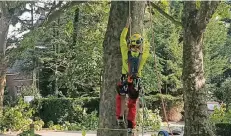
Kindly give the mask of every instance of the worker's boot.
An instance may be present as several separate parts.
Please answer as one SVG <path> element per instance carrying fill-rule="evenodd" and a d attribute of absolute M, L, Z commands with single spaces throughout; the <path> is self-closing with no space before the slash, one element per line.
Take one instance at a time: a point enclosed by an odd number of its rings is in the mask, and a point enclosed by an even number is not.
<path fill-rule="evenodd" d="M 118 126 L 122 127 L 123 129 L 125 126 L 125 122 L 123 116 L 120 116 L 117 120 Z"/>

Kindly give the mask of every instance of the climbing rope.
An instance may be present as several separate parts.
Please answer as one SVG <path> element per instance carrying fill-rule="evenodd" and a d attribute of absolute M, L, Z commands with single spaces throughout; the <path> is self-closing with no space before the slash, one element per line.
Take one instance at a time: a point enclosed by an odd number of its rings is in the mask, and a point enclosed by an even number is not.
<path fill-rule="evenodd" d="M 131 17 L 131 7 L 130 0 L 129 1 L 129 22 L 130 20 L 129 24 L 130 22 L 129 27 L 129 37 L 131 37 L 131 19 L 130 21 Z"/>
<path fill-rule="evenodd" d="M 161 94 L 162 94 L 161 89 L 160 90 L 161 86 L 160 81 L 160 76 L 157 70 L 156 55 L 155 51 L 156 52 L 154 40 L 154 31 L 152 17 L 151 6 L 150 1 L 148 1 L 150 13 L 150 20 L 151 24 L 152 36 L 153 49 L 154 61 L 154 68 L 156 71 L 157 77 L 158 89 L 160 93 Z M 166 111 L 165 102 L 164 104 L 164 100 L 161 96 L 160 98 L 161 98 L 162 107 L 164 112 L 165 120 L 166 120 L 169 131 L 171 134 L 173 136 L 172 129 L 171 131 L 167 116 Z"/>

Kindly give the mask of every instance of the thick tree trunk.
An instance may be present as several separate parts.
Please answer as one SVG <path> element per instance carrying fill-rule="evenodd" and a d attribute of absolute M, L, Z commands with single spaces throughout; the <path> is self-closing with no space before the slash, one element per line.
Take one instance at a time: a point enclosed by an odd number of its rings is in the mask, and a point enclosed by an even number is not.
<path fill-rule="evenodd" d="M 144 22 L 142 21 L 144 21 L 145 5 L 146 4 L 143 0 L 143 2 L 130 2 L 130 11 L 132 20 L 131 25 L 131 34 L 136 33 L 140 33 L 142 36 L 143 32 L 143 29 L 144 25 L 143 27 Z"/>
<path fill-rule="evenodd" d="M 5 3 L 6 2 L 0 2 L 0 115 L 2 115 L 3 103 L 4 90 L 6 82 L 6 62 L 5 53 L 7 37 L 9 25 L 9 20 L 7 14 L 7 9 Z"/>
<path fill-rule="evenodd" d="M 102 89 L 100 93 L 100 99 L 99 128 L 97 132 L 97 136 L 126 136 L 126 132 L 110 130 L 110 129 L 117 128 L 116 116 L 115 113 L 116 107 L 115 103 L 116 89 L 116 84 L 119 80 L 121 75 L 121 69 L 122 61 L 121 63 L 120 43 L 119 41 L 121 32 L 124 27 L 125 26 L 128 15 L 128 2 L 118 2 L 112 1 L 111 6 L 109 19 L 106 33 L 104 43 L 103 42 L 104 54 L 103 59 L 104 63 L 103 80 L 102 85 Z M 103 129 L 105 128 L 111 128 L 109 129 Z"/>
<path fill-rule="evenodd" d="M 183 40 L 184 38 L 183 49 L 183 77 L 184 99 L 185 121 L 185 125 L 184 136 L 214 136 L 213 132 L 210 127 L 208 120 L 207 112 L 206 97 L 207 92 L 204 91 L 205 83 L 203 63 L 202 43 L 203 37 L 203 33 L 209 20 L 214 12 L 219 2 L 201 2 L 200 10 L 196 8 L 196 2 L 184 2 L 184 14 L 182 20 L 184 28 L 184 35 Z"/>
<path fill-rule="evenodd" d="M 146 4 L 143 0 L 143 2 L 130 2 L 130 12 L 132 20 L 131 25 L 131 35 L 135 33 L 138 33 L 142 35 L 143 36 L 144 21 L 145 5 Z M 137 107 L 136 115 L 139 115 L 138 114 L 138 112 L 140 107 L 139 103 L 139 99 L 137 100 L 137 104 L 136 109 Z M 135 116 L 137 121 L 137 117 L 139 116 Z M 129 35 L 130 37 L 130 34 Z"/>
<path fill-rule="evenodd" d="M 116 84 L 119 80 L 121 75 L 122 64 L 121 57 L 119 42 L 121 32 L 125 26 L 128 17 L 129 9 L 129 2 L 121 1 L 112 1 L 111 6 L 109 19 L 106 33 L 105 38 L 103 45 L 104 49 L 104 55 L 103 59 L 104 63 L 103 80 L 102 85 L 102 89 L 100 93 L 100 103 L 99 124 L 99 128 L 97 132 L 97 136 L 127 136 L 127 131 L 110 130 L 117 128 L 116 115 L 115 116 L 116 107 L 115 103 L 116 89 Z M 131 6 L 134 10 L 138 10 L 140 12 L 144 15 L 144 2 L 131 2 Z M 140 17 L 140 13 L 135 12 L 131 14 L 137 14 L 133 17 L 134 23 L 139 22 L 139 25 L 143 23 L 140 23 L 143 19 L 143 17 Z M 139 32 L 143 29 L 134 24 L 134 28 L 136 27 L 137 32 Z M 104 129 L 108 127 L 110 129 Z"/>
<path fill-rule="evenodd" d="M 3 107 L 4 92 L 5 87 L 6 83 L 6 63 L 5 58 L 3 54 L 0 54 L 0 116 L 2 115 Z"/>

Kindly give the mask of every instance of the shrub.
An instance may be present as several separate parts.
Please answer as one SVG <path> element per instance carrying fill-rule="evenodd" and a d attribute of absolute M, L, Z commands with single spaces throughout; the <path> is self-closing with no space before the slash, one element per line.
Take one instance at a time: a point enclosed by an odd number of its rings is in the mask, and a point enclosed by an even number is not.
<path fill-rule="evenodd" d="M 28 103 L 24 103 L 22 99 L 20 98 L 17 104 L 13 107 L 6 107 L 3 112 L 3 116 L 1 120 L 0 127 L 1 125 L 1 130 L 6 131 L 4 130 L 21 131 L 28 130 L 31 123 L 35 123 L 36 125 L 36 129 L 41 129 L 43 125 L 43 124 L 42 120 L 38 119 L 37 121 L 33 122 L 32 117 L 34 111 L 30 106 Z"/>
<path fill-rule="evenodd" d="M 40 98 L 41 96 L 39 92 L 38 88 L 32 85 L 30 86 L 24 86 L 21 91 L 20 96 L 24 97 L 25 96 L 34 96 L 36 98 Z"/>
<path fill-rule="evenodd" d="M 60 124 L 54 125 L 53 126 L 52 121 L 51 121 L 47 123 L 51 125 L 49 125 L 49 129 L 54 130 L 81 130 L 85 129 L 83 130 L 95 130 L 98 126 L 98 121 L 97 112 L 95 111 L 90 114 L 84 113 L 83 113 L 84 115 L 81 121 L 79 122 L 71 123 L 67 121 L 64 122 L 64 124 Z"/>
<path fill-rule="evenodd" d="M 164 114 L 161 101 L 161 98 L 163 98 L 166 105 L 166 110 L 168 118 L 168 120 L 174 121 L 178 121 L 182 120 L 183 116 L 182 117 L 183 107 L 183 101 L 182 96 L 179 96 L 175 97 L 171 95 L 161 94 L 158 94 L 154 95 L 145 96 L 145 98 L 144 98 L 146 102 L 145 102 L 148 109 L 150 109 L 154 111 L 156 109 L 160 109 L 160 116 L 165 120 Z"/>
<path fill-rule="evenodd" d="M 99 98 L 75 98 L 77 99 L 69 98 L 44 98 L 40 99 L 36 99 L 32 104 L 36 111 L 36 115 L 40 117 L 45 123 L 45 127 L 50 127 L 47 125 L 51 123 L 47 123 L 53 121 L 53 125 L 61 124 L 65 124 L 65 122 L 75 123 L 77 122 L 81 122 L 84 117 L 83 110 L 87 108 L 86 112 L 87 114 L 91 114 L 91 112 L 95 110 L 98 111 L 99 103 Z"/>
<path fill-rule="evenodd" d="M 152 110 L 148 110 L 146 107 L 144 110 L 144 122 L 143 119 L 143 109 L 139 109 L 138 113 L 137 124 L 141 126 L 142 126 L 142 124 L 149 130 L 156 130 L 160 129 L 161 124 L 161 120 L 162 121 L 160 116 L 159 115 L 159 111 L 157 110 L 156 109 L 153 113 Z"/>
<path fill-rule="evenodd" d="M 97 111 L 93 111 L 92 113 L 88 114 L 85 112 L 84 111 L 82 120 L 81 125 L 84 126 L 84 129 L 91 130 L 95 130 L 98 126 L 98 118 L 97 113 L 98 115 Z"/>
<path fill-rule="evenodd" d="M 216 126 L 216 136 L 230 136 L 231 132 L 231 124 L 229 123 L 218 123 L 214 126 Z"/>
<path fill-rule="evenodd" d="M 215 107 L 214 111 L 210 116 L 210 120 L 213 124 L 220 123 L 226 123 L 231 122 L 231 110 L 228 110 L 228 112 L 223 104 L 219 109 Z"/>
<path fill-rule="evenodd" d="M 221 105 L 220 109 L 216 108 L 215 108 L 214 112 L 210 115 L 210 119 L 211 123 L 215 126 L 216 135 L 219 136 L 230 136 L 231 132 L 231 110 L 226 110 L 225 105 Z"/>

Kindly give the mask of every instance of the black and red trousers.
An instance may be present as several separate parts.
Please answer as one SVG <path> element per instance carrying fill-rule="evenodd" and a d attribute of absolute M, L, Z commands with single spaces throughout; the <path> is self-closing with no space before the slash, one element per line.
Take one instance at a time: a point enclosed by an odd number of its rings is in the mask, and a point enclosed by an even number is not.
<path fill-rule="evenodd" d="M 132 124 L 132 128 L 135 128 L 136 124 L 135 120 L 136 116 L 136 108 L 137 100 L 139 96 L 139 93 L 141 88 L 140 84 L 140 80 L 139 78 L 131 80 L 133 81 L 131 82 L 126 80 L 128 79 L 120 78 L 122 79 L 121 81 L 117 83 L 117 92 L 118 92 L 116 96 L 116 114 L 117 120 L 120 116 L 121 110 L 121 96 L 124 95 L 128 95 L 128 101 L 127 105 L 128 111 L 127 120 L 131 122 Z"/>

